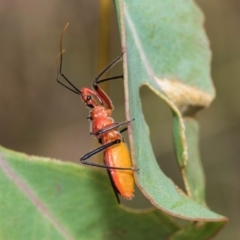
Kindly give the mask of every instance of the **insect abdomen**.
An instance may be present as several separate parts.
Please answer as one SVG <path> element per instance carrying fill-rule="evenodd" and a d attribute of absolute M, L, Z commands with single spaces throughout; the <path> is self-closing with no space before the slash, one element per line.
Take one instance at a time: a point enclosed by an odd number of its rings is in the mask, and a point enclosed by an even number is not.
<path fill-rule="evenodd" d="M 126 168 L 131 168 L 132 166 L 129 150 L 124 142 L 120 142 L 120 143 L 105 150 L 105 164 L 109 166 L 119 167 Z M 134 191 L 134 182 L 133 171 L 131 170 L 120 170 L 110 169 L 110 173 L 114 183 L 120 195 L 124 198 L 128 199 L 132 199 Z"/>

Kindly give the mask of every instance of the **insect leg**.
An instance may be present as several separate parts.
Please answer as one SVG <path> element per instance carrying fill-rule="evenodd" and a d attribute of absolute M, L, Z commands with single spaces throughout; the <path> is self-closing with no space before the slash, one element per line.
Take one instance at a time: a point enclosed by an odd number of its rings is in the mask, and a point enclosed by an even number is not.
<path fill-rule="evenodd" d="M 93 87 L 95 86 L 102 75 L 104 74 L 110 69 L 118 62 L 122 60 L 122 54 L 123 56 L 124 51 L 121 55 L 121 56 L 119 56 L 115 59 L 102 70 L 95 78 L 93 82 Z"/>
<path fill-rule="evenodd" d="M 128 128 L 126 127 L 122 129 L 121 128 L 120 133 L 122 133 L 128 130 Z"/>
<path fill-rule="evenodd" d="M 108 81 L 117 79 L 121 79 L 119 78 L 123 79 L 123 75 L 118 75 L 120 76 L 117 76 L 106 78 L 99 80 L 96 82 L 97 84 Z"/>
<path fill-rule="evenodd" d="M 121 142 L 120 138 L 111 142 L 101 146 L 98 148 L 88 153 L 82 157 L 80 159 L 81 163 L 87 165 L 94 166 L 102 168 L 110 169 L 127 170 L 135 170 L 134 168 L 130 168 L 114 167 L 105 165 L 89 162 L 86 161 L 87 159 L 96 154 L 100 152 L 105 150 L 107 148 L 117 144 Z"/>
<path fill-rule="evenodd" d="M 103 75 L 119 61 L 123 60 L 122 59 L 122 55 L 118 57 L 108 65 L 97 75 L 92 84 L 92 86 L 99 96 L 103 101 L 107 107 L 108 108 L 112 110 L 114 109 L 113 105 L 110 99 L 106 93 L 98 86 L 98 81 L 101 82 L 101 80 L 99 80 L 101 77 Z M 119 76 L 111 78 L 103 79 L 103 81 L 106 81 L 112 79 L 117 79 L 118 77 Z"/>
<path fill-rule="evenodd" d="M 110 125 L 105 127 L 100 130 L 95 134 L 93 134 L 97 136 L 111 130 L 117 128 L 121 126 L 129 123 L 135 120 L 134 117 L 133 119 L 129 121 L 125 121 L 120 123 L 114 123 Z"/>
<path fill-rule="evenodd" d="M 115 184 L 112 178 L 111 173 L 109 169 L 107 169 L 107 171 L 110 181 L 111 184 L 116 198 L 119 205 L 120 204 L 120 200 L 118 195 L 119 193 L 119 192 L 116 186 L 115 185 Z"/>

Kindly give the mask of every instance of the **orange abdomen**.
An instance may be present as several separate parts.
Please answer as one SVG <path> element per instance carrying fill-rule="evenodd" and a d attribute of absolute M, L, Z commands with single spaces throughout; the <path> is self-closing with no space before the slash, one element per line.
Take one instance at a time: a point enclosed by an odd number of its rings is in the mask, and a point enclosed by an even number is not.
<path fill-rule="evenodd" d="M 125 143 L 124 142 L 120 142 L 120 143 L 109 148 L 105 150 L 104 156 L 105 160 L 105 164 L 108 166 L 120 167 L 125 168 L 131 168 L 132 164 L 130 154 L 128 149 Z M 132 199 L 134 191 L 134 182 L 133 171 L 131 170 L 122 170 L 110 169 L 110 173 L 114 183 L 120 195 L 124 198 L 128 199 Z"/>

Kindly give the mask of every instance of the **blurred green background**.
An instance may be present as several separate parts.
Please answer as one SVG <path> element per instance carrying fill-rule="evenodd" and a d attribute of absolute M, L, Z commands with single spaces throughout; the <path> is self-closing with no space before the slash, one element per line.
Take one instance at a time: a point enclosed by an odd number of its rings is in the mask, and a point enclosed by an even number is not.
<path fill-rule="evenodd" d="M 10 149 L 35 155 L 57 158 L 78 163 L 81 156 L 95 147 L 94 140 L 89 134 L 89 123 L 86 119 L 88 111 L 77 95 L 71 93 L 56 83 L 56 67 L 55 62 L 56 56 L 59 52 L 59 44 L 60 34 L 65 24 L 71 22 L 64 39 L 64 47 L 67 51 L 64 55 L 64 73 L 78 87 L 90 86 L 91 82 L 97 71 L 97 62 L 99 58 L 99 32 L 100 2 L 87 0 L 75 1 L 52 0 L 32 1 L 27 0 L 17 1 L 2 0 L 0 4 L 0 27 L 1 31 L 0 40 L 0 111 L 1 115 L 0 134 L 0 144 Z M 201 155 L 206 175 L 206 188 L 207 202 L 211 209 L 230 218 L 230 222 L 215 239 L 220 240 L 230 239 L 231 240 L 240 239 L 240 186 L 240 166 L 239 162 L 240 150 L 240 108 L 239 104 L 240 82 L 240 0 L 197 0 L 198 4 L 204 12 L 206 19 L 205 25 L 207 34 L 210 40 L 213 55 L 212 66 L 212 75 L 217 93 L 217 98 L 209 108 L 199 113 L 198 117 L 201 129 L 200 142 Z M 171 136 L 171 113 L 164 103 L 146 88 L 142 88 L 140 92 L 142 97 L 143 110 L 151 131 L 151 139 L 155 153 L 164 172 L 180 186 L 182 184 L 174 157 Z M 123 87 L 121 80 L 109 84 L 109 93 L 115 106 L 113 117 L 118 121 L 125 120 Z M 113 59 L 121 53 L 118 29 L 114 8 L 112 5 L 111 14 L 109 52 L 109 60 Z M 122 74 L 121 63 L 110 74 Z"/>

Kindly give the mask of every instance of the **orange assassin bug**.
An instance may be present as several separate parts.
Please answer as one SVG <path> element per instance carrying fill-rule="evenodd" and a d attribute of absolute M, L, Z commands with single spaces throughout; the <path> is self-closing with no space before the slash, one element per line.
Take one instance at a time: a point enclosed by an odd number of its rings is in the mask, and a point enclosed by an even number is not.
<path fill-rule="evenodd" d="M 98 84 L 107 81 L 123 78 L 123 76 L 116 76 L 103 79 L 100 79 L 104 74 L 118 62 L 122 60 L 122 55 L 118 57 L 102 70 L 94 79 L 92 85 L 92 89 L 87 88 L 83 88 L 80 90 L 74 86 L 62 72 L 63 58 L 63 53 L 62 46 L 63 36 L 68 26 L 68 23 L 62 31 L 60 42 L 60 58 L 59 69 L 57 66 L 57 82 L 69 90 L 81 96 L 82 100 L 90 110 L 90 115 L 86 118 L 91 121 L 91 130 L 90 134 L 97 138 L 101 146 L 80 158 L 81 163 L 86 165 L 104 168 L 107 170 L 118 203 L 120 203 L 118 194 L 126 199 L 132 199 L 134 191 L 134 180 L 133 173 L 136 169 L 132 167 L 131 159 L 129 151 L 121 135 L 121 133 L 127 130 L 127 126 L 119 131 L 119 127 L 129 124 L 133 120 L 116 123 L 114 121 L 110 116 L 114 108 L 110 99 L 104 91 L 100 88 Z M 104 154 L 104 164 L 99 164 L 87 161 L 89 158 L 102 151 Z M 68 85 L 66 85 L 59 80 L 59 74 L 60 74 Z"/>

